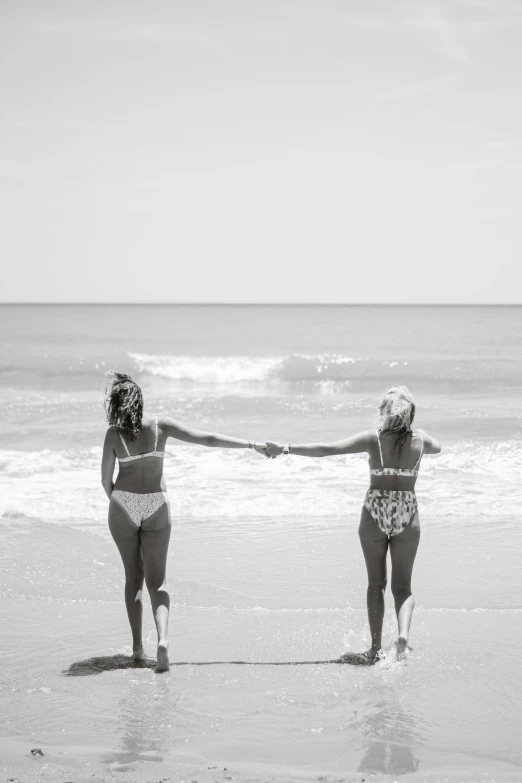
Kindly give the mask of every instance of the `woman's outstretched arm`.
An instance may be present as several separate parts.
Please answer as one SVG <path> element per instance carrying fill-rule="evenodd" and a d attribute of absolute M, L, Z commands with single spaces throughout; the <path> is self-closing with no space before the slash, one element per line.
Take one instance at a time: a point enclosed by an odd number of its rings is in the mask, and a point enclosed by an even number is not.
<path fill-rule="evenodd" d="M 290 444 L 290 453 L 295 455 L 309 457 L 322 457 L 339 455 L 353 453 L 368 452 L 371 447 L 372 439 L 375 440 L 375 431 L 364 431 L 344 439 L 332 442 L 322 443 L 294 444 Z M 283 452 L 284 444 L 270 441 L 267 441 L 265 453 L 270 457 L 275 457 L 279 455 Z"/>
<path fill-rule="evenodd" d="M 169 418 L 162 418 L 159 423 L 162 430 L 169 437 L 189 443 L 200 445 L 207 447 L 216 447 L 233 449 L 248 448 L 254 449 L 260 453 L 266 454 L 266 442 L 251 441 L 217 433 L 213 433 L 196 429 L 188 426 Z"/>

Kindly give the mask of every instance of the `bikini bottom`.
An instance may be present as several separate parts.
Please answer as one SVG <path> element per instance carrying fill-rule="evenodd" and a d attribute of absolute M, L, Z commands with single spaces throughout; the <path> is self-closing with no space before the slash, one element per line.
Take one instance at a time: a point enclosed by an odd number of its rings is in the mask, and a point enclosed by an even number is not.
<path fill-rule="evenodd" d="M 364 505 L 383 533 L 389 537 L 401 533 L 414 517 L 418 510 L 416 495 L 414 491 L 369 489 L 366 494 Z"/>
<path fill-rule="evenodd" d="M 160 492 L 142 494 L 118 490 L 112 492 L 111 499 L 115 499 L 123 508 L 138 527 L 149 517 L 157 511 L 161 506 L 167 502 L 166 493 Z"/>

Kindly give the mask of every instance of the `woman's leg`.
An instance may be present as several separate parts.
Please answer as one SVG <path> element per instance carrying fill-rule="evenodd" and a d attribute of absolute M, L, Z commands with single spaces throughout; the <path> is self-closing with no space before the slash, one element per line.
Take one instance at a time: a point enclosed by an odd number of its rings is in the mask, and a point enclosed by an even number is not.
<path fill-rule="evenodd" d="M 411 589 L 411 575 L 420 537 L 420 527 L 418 511 L 411 521 L 401 533 L 390 537 L 390 551 L 392 567 L 391 589 L 394 597 L 398 626 L 397 656 L 400 657 L 406 653 L 412 614 L 415 602 Z"/>
<path fill-rule="evenodd" d="M 143 611 L 142 598 L 142 592 L 144 577 L 143 561 L 140 546 L 140 530 L 122 507 L 116 500 L 112 499 L 109 505 L 109 513 L 108 518 L 110 531 L 119 550 L 123 562 L 125 573 L 125 602 L 133 640 L 133 654 L 136 659 L 144 658 L 144 654 L 142 642 L 142 615 Z"/>
<path fill-rule="evenodd" d="M 169 670 L 168 647 L 168 625 L 170 601 L 166 580 L 166 565 L 171 528 L 169 504 L 164 502 L 156 512 L 142 522 L 141 539 L 146 584 L 150 594 L 153 613 L 158 637 L 157 660 L 156 671 L 165 671 Z"/>
<path fill-rule="evenodd" d="M 359 529 L 359 536 L 366 564 L 368 576 L 367 603 L 368 615 L 372 644 L 370 652 L 371 657 L 375 657 L 381 649 L 382 642 L 381 638 L 385 607 L 384 594 L 386 587 L 386 558 L 388 547 L 388 537 L 381 530 L 367 509 L 363 506 Z"/>

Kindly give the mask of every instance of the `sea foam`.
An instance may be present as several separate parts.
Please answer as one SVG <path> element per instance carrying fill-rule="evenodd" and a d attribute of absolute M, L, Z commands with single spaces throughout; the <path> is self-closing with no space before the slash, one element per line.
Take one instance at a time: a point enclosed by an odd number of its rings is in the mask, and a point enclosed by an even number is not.
<path fill-rule="evenodd" d="M 182 356 L 129 353 L 139 372 L 177 381 L 216 384 L 260 383 L 264 381 L 335 380 L 349 380 L 350 371 L 357 360 L 353 357 L 331 354 L 313 356 L 296 354 L 282 357 L 222 356 Z"/>
<path fill-rule="evenodd" d="M 319 459 L 309 459 L 292 456 L 271 461 L 249 451 L 209 449 L 183 444 L 168 443 L 165 459 L 165 475 L 173 513 L 177 519 L 243 519 L 311 517 L 318 520 L 358 513 L 368 484 L 368 464 L 365 455 L 349 455 Z M 0 515 L 20 514 L 65 524 L 106 524 L 107 500 L 100 484 L 101 448 L 93 447 L 88 449 L 21 451 L 0 451 L 0 469 L 2 473 L 0 500 Z M 417 491 L 424 514 L 445 518 L 466 518 L 515 517 L 519 514 L 518 491 L 522 466 L 522 441 L 487 444 L 471 442 L 455 443 L 440 455 L 423 457 Z"/>

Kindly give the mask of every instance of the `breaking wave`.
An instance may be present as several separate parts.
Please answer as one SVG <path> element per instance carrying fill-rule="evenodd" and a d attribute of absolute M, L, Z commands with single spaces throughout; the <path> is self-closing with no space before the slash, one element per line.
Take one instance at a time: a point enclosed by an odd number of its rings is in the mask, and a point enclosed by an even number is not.
<path fill-rule="evenodd" d="M 296 354 L 283 357 L 215 356 L 161 355 L 130 353 L 128 355 L 134 362 L 139 372 L 181 382 L 220 384 L 256 383 L 271 381 L 304 381 L 333 380 L 348 381 L 353 374 L 354 363 L 366 360 L 341 355 L 329 354 L 312 356 Z"/>

